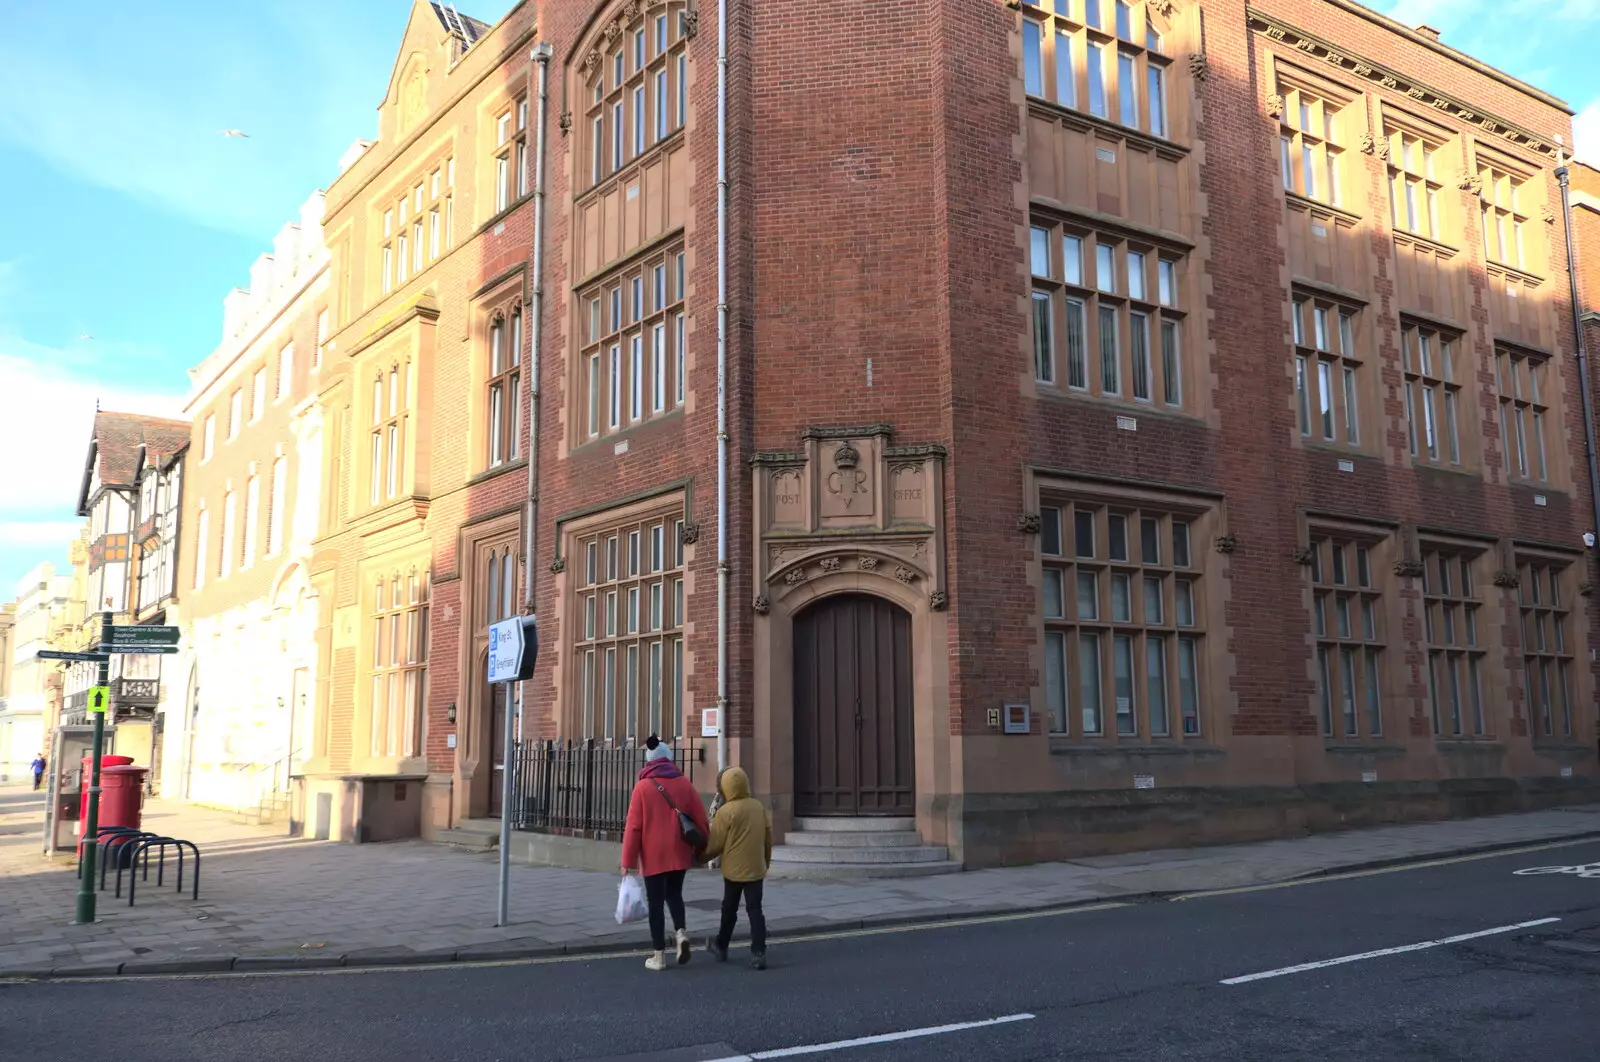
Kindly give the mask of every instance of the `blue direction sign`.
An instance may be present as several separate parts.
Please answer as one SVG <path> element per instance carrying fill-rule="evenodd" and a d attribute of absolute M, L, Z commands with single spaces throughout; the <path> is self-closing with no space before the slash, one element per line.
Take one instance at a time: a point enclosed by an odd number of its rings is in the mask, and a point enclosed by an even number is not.
<path fill-rule="evenodd" d="M 48 650 L 41 650 L 36 653 L 37 659 L 76 662 L 103 662 L 109 659 L 107 654 L 99 652 L 79 652 Z"/>

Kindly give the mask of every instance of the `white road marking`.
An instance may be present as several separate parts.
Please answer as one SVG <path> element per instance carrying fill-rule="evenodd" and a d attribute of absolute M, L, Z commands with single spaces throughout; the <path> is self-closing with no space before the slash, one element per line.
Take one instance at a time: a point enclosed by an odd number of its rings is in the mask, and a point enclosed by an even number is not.
<path fill-rule="evenodd" d="M 1036 1016 L 1030 1014 L 1017 1014 L 987 1020 L 916 1029 L 819 1044 L 761 1051 L 719 1059 L 714 1062 L 757 1062 L 761 1060 L 786 1058 L 917 1038 L 922 1038 L 1031 1020 Z"/>
<path fill-rule="evenodd" d="M 1559 922 L 1559 918 L 1551 917 L 1418 943 L 1372 951 L 1231 978 L 1221 981 L 1225 985 L 1234 985 L 1310 971 L 1353 962 L 1422 950 Z"/>
<path fill-rule="evenodd" d="M 1554 874 L 1574 875 L 1584 879 L 1600 879 L 1600 862 L 1580 865 L 1525 868 L 1513 872 L 1515 876 L 1532 876 Z"/>

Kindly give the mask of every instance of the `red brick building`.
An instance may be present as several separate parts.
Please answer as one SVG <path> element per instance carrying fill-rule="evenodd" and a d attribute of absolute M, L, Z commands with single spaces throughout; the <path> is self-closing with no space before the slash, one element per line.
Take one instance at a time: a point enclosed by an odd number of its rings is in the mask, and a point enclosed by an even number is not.
<path fill-rule="evenodd" d="M 1596 775 L 1587 474 L 1554 166 L 1571 127 L 1564 103 L 1346 0 L 1243 3 L 949 0 L 917 14 L 844 2 L 729 8 L 728 400 L 731 447 L 729 725 L 733 753 L 771 803 L 780 834 L 800 816 L 910 816 L 922 838 L 970 865 L 1507 808 L 1592 794 Z M 542 353 L 537 595 L 545 646 L 528 716 L 530 735 L 621 740 L 656 730 L 693 735 L 716 696 L 716 7 L 549 0 L 539 34 L 554 47 Z"/>
<path fill-rule="evenodd" d="M 882 832 L 915 830 L 929 870 L 1593 799 L 1597 780 L 1589 483 L 1555 167 L 1572 125 L 1564 103 L 1348 0 L 944 1 L 914 11 L 824 0 L 806 5 L 738 3 L 727 10 L 727 362 L 728 490 L 727 734 L 782 834 L 867 817 Z M 417 810 L 428 833 L 494 813 L 503 699 L 484 682 L 487 623 L 519 610 L 528 468 L 537 470 L 532 574 L 543 649 L 520 725 L 525 736 L 622 743 L 654 732 L 693 743 L 718 695 L 718 8 L 674 0 L 547 0 L 490 26 L 417 2 L 372 147 L 329 189 L 326 228 L 339 296 L 320 397 L 329 439 L 323 533 L 311 568 L 322 606 L 319 712 L 325 736 L 312 782 L 334 834 L 380 836 Z M 551 48 L 543 189 L 532 180 L 541 129 L 534 40 Z"/>

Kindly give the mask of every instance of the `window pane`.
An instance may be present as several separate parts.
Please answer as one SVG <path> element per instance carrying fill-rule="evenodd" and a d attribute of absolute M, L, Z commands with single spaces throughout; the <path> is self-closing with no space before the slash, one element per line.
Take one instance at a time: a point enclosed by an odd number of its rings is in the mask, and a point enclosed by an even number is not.
<path fill-rule="evenodd" d="M 1035 226 L 1030 228 L 1030 256 L 1033 275 L 1043 277 L 1050 277 L 1050 234 L 1048 229 Z"/>
<path fill-rule="evenodd" d="M 1162 370 L 1165 402 L 1172 406 L 1181 405 L 1182 386 L 1178 323 L 1174 321 L 1162 321 Z"/>
<path fill-rule="evenodd" d="M 1050 556 L 1062 556 L 1061 521 L 1061 509 L 1047 506 L 1041 509 L 1041 553 Z"/>
<path fill-rule="evenodd" d="M 1317 679 L 1320 707 L 1320 723 L 1323 736 L 1333 736 L 1332 700 L 1331 679 L 1329 655 L 1327 648 L 1319 648 L 1318 653 Z"/>
<path fill-rule="evenodd" d="M 1066 339 L 1069 376 L 1068 383 L 1071 388 L 1086 389 L 1088 385 L 1084 312 L 1084 307 L 1081 301 L 1069 299 L 1066 304 Z"/>
<path fill-rule="evenodd" d="M 1176 271 L 1176 262 L 1170 259 L 1158 259 L 1158 300 L 1164 306 L 1177 306 L 1178 290 Z"/>
<path fill-rule="evenodd" d="M 1100 322 L 1100 333 L 1102 392 L 1113 395 L 1120 393 L 1120 357 L 1117 333 L 1117 309 L 1113 306 L 1102 305 L 1099 312 Z"/>
<path fill-rule="evenodd" d="M 1043 612 L 1046 619 L 1063 619 L 1063 589 L 1062 580 L 1063 572 L 1059 569 L 1047 568 L 1042 572 Z"/>
<path fill-rule="evenodd" d="M 1089 97 L 1089 110 L 1091 114 L 1103 118 L 1108 117 L 1105 80 L 1105 46 L 1091 41 L 1087 49 L 1087 77 Z"/>
<path fill-rule="evenodd" d="M 1024 77 L 1026 94 L 1038 96 L 1043 94 L 1042 81 L 1042 30 L 1040 24 L 1030 19 L 1023 19 Z"/>
<path fill-rule="evenodd" d="M 1117 729 L 1119 735 L 1132 736 L 1137 734 L 1137 721 L 1135 715 L 1133 691 L 1134 687 L 1133 640 L 1131 636 L 1116 636 L 1113 640 L 1114 671 Z"/>
<path fill-rule="evenodd" d="M 1126 257 L 1127 279 L 1127 292 L 1131 298 L 1143 300 L 1146 296 L 1145 287 L 1145 278 L 1147 257 L 1144 253 L 1130 251 Z"/>
<path fill-rule="evenodd" d="M 1067 698 L 1066 635 L 1059 633 L 1047 633 L 1046 640 L 1045 684 L 1051 731 L 1055 733 L 1065 733 L 1067 729 Z"/>
<path fill-rule="evenodd" d="M 1053 383 L 1055 378 L 1054 371 L 1052 324 L 1052 298 L 1047 292 L 1034 292 L 1032 296 L 1034 335 L 1034 357 L 1036 378 L 1042 382 Z"/>
<path fill-rule="evenodd" d="M 1307 378 L 1307 359 L 1303 356 L 1297 356 L 1296 361 L 1296 385 L 1298 420 L 1301 434 L 1306 437 L 1310 434 L 1309 411 L 1309 382 Z"/>
<path fill-rule="evenodd" d="M 1099 619 L 1098 573 L 1081 571 L 1077 572 L 1077 618 L 1084 620 L 1095 620 Z"/>
<path fill-rule="evenodd" d="M 1141 556 L 1144 564 L 1161 564 L 1161 549 L 1160 521 L 1153 517 L 1143 517 L 1140 522 Z"/>
<path fill-rule="evenodd" d="M 1115 248 L 1109 243 L 1096 243 L 1096 285 L 1099 290 L 1112 293 L 1116 292 L 1115 281 Z"/>
<path fill-rule="evenodd" d="M 1135 57 L 1126 53 L 1118 52 L 1118 87 L 1121 124 L 1130 127 L 1138 127 L 1139 121 L 1138 82 Z"/>
<path fill-rule="evenodd" d="M 1164 623 L 1164 598 L 1162 580 L 1158 577 L 1146 576 L 1143 581 L 1143 595 L 1144 623 L 1151 625 L 1159 625 Z"/>
<path fill-rule="evenodd" d="M 1080 509 L 1074 511 L 1075 523 L 1075 546 L 1077 556 L 1085 558 L 1094 558 L 1095 554 L 1095 526 L 1094 512 Z"/>
<path fill-rule="evenodd" d="M 1318 359 L 1319 406 L 1324 440 L 1332 441 L 1335 437 L 1333 395 L 1332 366 L 1328 361 Z"/>
<path fill-rule="evenodd" d="M 1344 367 L 1343 372 L 1346 441 L 1353 445 L 1359 443 L 1358 415 L 1356 392 L 1355 370 L 1349 367 Z"/>
<path fill-rule="evenodd" d="M 1111 577 L 1111 617 L 1113 622 L 1122 623 L 1132 622 L 1131 592 L 1131 581 L 1129 575 L 1113 573 Z"/>
<path fill-rule="evenodd" d="M 1147 697 L 1151 734 L 1164 736 L 1170 733 L 1167 702 L 1165 656 L 1165 639 L 1152 637 L 1146 640 L 1146 675 Z"/>
<path fill-rule="evenodd" d="M 1164 95 L 1164 68 L 1152 63 L 1147 66 L 1147 89 L 1150 120 L 1150 131 L 1154 136 L 1167 137 L 1167 126 Z"/>
<path fill-rule="evenodd" d="M 1175 585 L 1175 602 L 1176 624 L 1181 627 L 1191 627 L 1195 625 L 1195 607 L 1193 583 L 1188 580 L 1176 580 Z"/>
<path fill-rule="evenodd" d="M 1364 679 L 1365 687 L 1365 697 L 1368 717 L 1369 735 L 1376 737 L 1383 733 L 1382 721 L 1381 698 L 1379 692 L 1379 665 L 1380 655 L 1378 650 L 1368 649 L 1365 653 Z"/>
<path fill-rule="evenodd" d="M 1183 724 L 1183 733 L 1190 736 L 1199 734 L 1197 641 L 1192 638 L 1180 638 L 1178 642 L 1178 652 L 1180 708 Z"/>
<path fill-rule="evenodd" d="M 1140 400 L 1149 400 L 1151 396 L 1148 317 L 1144 314 L 1135 313 L 1130 315 L 1130 324 L 1132 383 L 1133 398 Z"/>
<path fill-rule="evenodd" d="M 1083 282 L 1082 271 L 1082 241 L 1080 237 L 1065 234 L 1062 241 L 1064 270 L 1063 277 L 1066 283 L 1081 286 Z"/>
<path fill-rule="evenodd" d="M 1056 100 L 1063 105 L 1069 107 L 1076 107 L 1076 78 L 1072 52 L 1072 36 L 1064 32 L 1058 32 L 1055 38 L 1056 84 Z"/>
<path fill-rule="evenodd" d="M 1085 734 L 1100 734 L 1103 728 L 1100 653 L 1100 639 L 1098 634 L 1080 632 L 1078 636 L 1079 658 L 1079 692 L 1082 729 Z"/>

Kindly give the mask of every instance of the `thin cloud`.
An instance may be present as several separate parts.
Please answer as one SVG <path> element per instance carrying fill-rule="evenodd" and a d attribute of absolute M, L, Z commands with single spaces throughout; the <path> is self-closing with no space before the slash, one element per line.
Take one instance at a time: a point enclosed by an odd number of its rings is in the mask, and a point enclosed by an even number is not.
<path fill-rule="evenodd" d="M 1581 108 L 1573 119 L 1573 149 L 1578 158 L 1593 165 L 1600 165 L 1600 97 Z"/>

